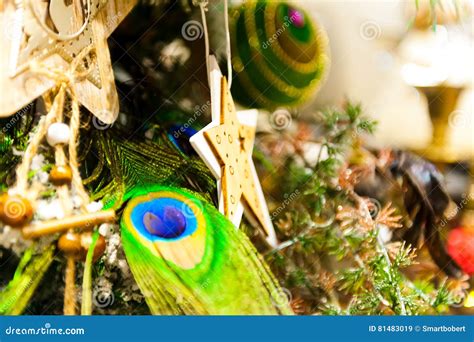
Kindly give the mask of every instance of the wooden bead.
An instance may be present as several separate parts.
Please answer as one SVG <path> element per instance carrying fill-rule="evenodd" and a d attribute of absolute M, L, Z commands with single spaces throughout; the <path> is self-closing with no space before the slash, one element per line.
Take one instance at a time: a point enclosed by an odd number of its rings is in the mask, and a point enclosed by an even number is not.
<path fill-rule="evenodd" d="M 67 124 L 61 123 L 52 123 L 48 128 L 47 132 L 46 139 L 49 145 L 53 147 L 59 144 L 65 145 L 68 144 L 70 137 L 70 132 L 69 127 Z"/>
<path fill-rule="evenodd" d="M 72 171 L 70 167 L 66 165 L 65 166 L 61 166 L 55 165 L 51 170 L 49 175 L 49 179 L 53 184 L 58 186 L 61 185 L 70 184 L 70 183 L 72 179 Z"/>
<path fill-rule="evenodd" d="M 24 226 L 32 220 L 33 216 L 33 209 L 31 203 L 25 198 L 19 195 L 8 195 L 6 193 L 0 196 L 0 219 L 3 223 L 12 227 L 18 228 Z"/>
<path fill-rule="evenodd" d="M 74 258 L 75 260 L 79 260 L 86 261 L 87 254 L 92 242 L 92 232 L 85 232 L 81 234 L 69 232 L 60 237 L 58 243 L 58 247 L 66 256 Z M 105 252 L 106 244 L 105 238 L 99 234 L 94 250 L 93 259 L 94 262 L 98 260 L 103 254 Z"/>
<path fill-rule="evenodd" d="M 84 252 L 83 248 L 81 244 L 81 238 L 79 234 L 71 232 L 68 232 L 60 237 L 58 241 L 58 247 L 66 256 L 71 257 L 78 260 L 83 258 Z"/>
<path fill-rule="evenodd" d="M 94 262 L 100 258 L 103 254 L 105 252 L 106 244 L 105 238 L 101 235 L 99 235 L 94 249 L 93 260 Z M 81 234 L 81 244 L 84 249 L 86 256 L 92 242 L 92 232 L 85 232 Z"/>

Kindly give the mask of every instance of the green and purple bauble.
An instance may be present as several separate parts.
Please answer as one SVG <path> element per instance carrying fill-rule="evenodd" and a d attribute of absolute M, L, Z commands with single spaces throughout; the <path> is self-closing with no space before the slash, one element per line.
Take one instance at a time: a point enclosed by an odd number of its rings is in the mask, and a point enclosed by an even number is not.
<path fill-rule="evenodd" d="M 260 107 L 271 109 L 281 106 L 294 106 L 303 102 L 315 93 L 322 80 L 329 65 L 329 59 L 327 53 L 327 38 L 324 30 L 318 25 L 303 11 L 293 6 L 283 2 L 252 1 L 246 3 L 236 10 L 231 27 L 232 51 L 232 62 L 235 74 L 232 89 L 233 96 L 241 103 L 250 107 Z"/>

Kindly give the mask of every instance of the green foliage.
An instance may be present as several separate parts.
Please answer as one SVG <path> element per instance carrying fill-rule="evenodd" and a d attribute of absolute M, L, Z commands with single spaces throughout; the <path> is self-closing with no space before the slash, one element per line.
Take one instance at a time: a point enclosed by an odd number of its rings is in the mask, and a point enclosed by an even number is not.
<path fill-rule="evenodd" d="M 436 294 L 433 300 L 431 304 L 438 312 L 447 310 L 447 306 L 452 305 L 459 304 L 459 298 L 448 288 L 446 280 L 442 282 L 442 283 L 438 288 L 436 292 Z"/>
<path fill-rule="evenodd" d="M 287 191 L 299 190 L 302 196 L 288 206 L 285 212 L 280 213 L 277 220 L 282 247 L 270 253 L 268 259 L 276 274 L 292 292 L 293 296 L 304 300 L 306 313 L 374 315 L 385 314 L 419 314 L 443 311 L 456 300 L 447 286 L 433 287 L 422 290 L 403 274 L 403 269 L 411 265 L 416 255 L 413 247 L 405 243 L 383 243 L 379 231 L 386 228 L 380 216 L 372 217 L 363 200 L 356 194 L 351 186 L 343 183 L 340 178 L 348 162 L 358 158 L 360 133 L 373 133 L 376 123 L 362 117 L 360 105 L 348 104 L 344 110 L 329 110 L 321 113 L 321 152 L 315 165 L 311 168 L 294 158 L 286 163 L 291 171 L 279 176 L 285 179 L 279 183 L 295 186 Z"/>
<path fill-rule="evenodd" d="M 340 281 L 341 285 L 340 285 L 339 289 L 347 293 L 353 293 L 359 291 L 363 287 L 366 280 L 364 273 L 362 268 L 357 268 L 353 269 L 345 269 L 340 272 Z"/>
<path fill-rule="evenodd" d="M 16 164 L 20 161 L 20 155 L 15 151 L 21 151 L 25 150 L 29 135 L 34 125 L 35 118 L 34 116 L 35 106 L 33 102 L 10 117 L 0 119 L 0 192 L 7 190 L 7 182 L 12 174 Z"/>

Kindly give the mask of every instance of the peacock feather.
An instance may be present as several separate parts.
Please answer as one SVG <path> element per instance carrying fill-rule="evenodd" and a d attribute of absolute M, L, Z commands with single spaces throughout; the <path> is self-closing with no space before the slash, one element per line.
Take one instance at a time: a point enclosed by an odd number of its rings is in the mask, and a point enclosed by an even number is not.
<path fill-rule="evenodd" d="M 284 294 L 266 265 L 245 235 L 234 228 L 232 224 L 211 205 L 198 195 L 187 189 L 156 186 L 134 188 L 125 196 L 129 201 L 124 210 L 121 221 L 122 242 L 130 268 L 153 314 L 292 314 L 288 300 L 281 300 Z"/>
<path fill-rule="evenodd" d="M 42 251 L 36 251 L 34 246 L 26 250 L 21 259 L 13 278 L 5 288 L 0 291 L 0 315 L 18 315 L 22 313 L 27 306 L 34 293 L 53 260 L 55 248 L 52 246 L 47 247 Z"/>
<path fill-rule="evenodd" d="M 151 183 L 170 184 L 192 187 L 208 193 L 214 193 L 215 187 L 215 181 L 205 164 L 196 156 L 185 156 L 165 134 L 163 138 L 161 136 L 155 141 L 133 138 L 126 139 L 122 131 L 113 128 L 106 132 L 96 133 L 94 137 L 94 159 L 90 163 L 96 166 L 85 181 L 93 193 L 93 199 L 100 199 L 109 207 L 117 207 L 122 204 L 125 194 L 130 192 L 137 184 L 147 184 Z"/>

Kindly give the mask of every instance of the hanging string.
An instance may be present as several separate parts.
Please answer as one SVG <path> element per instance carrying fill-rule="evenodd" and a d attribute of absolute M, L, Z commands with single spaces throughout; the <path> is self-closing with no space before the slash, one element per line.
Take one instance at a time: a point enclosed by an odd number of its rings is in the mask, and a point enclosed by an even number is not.
<path fill-rule="evenodd" d="M 46 134 L 48 128 L 55 119 L 59 111 L 61 111 L 64 105 L 65 88 L 61 85 L 49 112 L 40 119 L 36 133 L 33 136 L 28 144 L 21 162 L 17 168 L 16 173 L 16 178 L 17 182 L 15 188 L 18 193 L 26 193 L 27 191 L 29 169 L 34 156 L 36 155 L 42 140 Z"/>
<path fill-rule="evenodd" d="M 83 212 L 88 212 L 86 207 L 89 202 L 89 197 L 84 187 L 80 173 L 77 158 L 77 146 L 79 139 L 80 117 L 80 113 L 79 106 L 77 100 L 72 102 L 72 111 L 70 121 L 70 128 L 71 132 L 69 144 L 69 165 L 71 169 L 72 173 L 72 182 L 76 191 L 76 192 L 81 199 L 81 207 Z"/>
<path fill-rule="evenodd" d="M 76 147 L 77 148 L 80 123 L 80 113 L 78 101 L 74 89 L 73 85 L 77 82 L 84 80 L 92 70 L 92 64 L 85 70 L 79 71 L 79 63 L 93 50 L 91 45 L 82 51 L 75 60 L 71 63 L 70 67 L 66 72 L 62 69 L 52 69 L 36 61 L 30 62 L 30 70 L 38 74 L 43 75 L 56 81 L 59 88 L 49 112 L 45 116 L 41 118 L 36 132 L 31 139 L 26 150 L 21 162 L 16 171 L 16 191 L 20 193 L 27 193 L 34 198 L 38 194 L 33 194 L 31 190 L 27 192 L 28 184 L 28 175 L 30 166 L 34 157 L 37 153 L 40 145 L 46 134 L 49 126 L 56 121 L 62 121 L 66 90 L 70 96 L 72 111 L 70 121 L 70 136 L 68 156 L 70 166 L 73 174 L 72 181 L 76 192 L 82 201 L 81 208 L 83 212 L 87 212 L 86 207 L 89 202 L 89 197 L 83 185 L 78 166 Z M 55 158 L 57 163 L 62 165 L 66 163 L 66 157 L 62 146 L 55 148 Z M 70 205 L 66 203 L 69 198 L 60 186 L 58 193 L 66 213 L 70 211 Z"/>
<path fill-rule="evenodd" d="M 43 21 L 39 16 L 33 5 L 33 1 L 31 0 L 28 3 L 30 11 L 33 15 L 39 25 L 52 39 L 60 41 L 64 41 L 74 39 L 83 33 L 85 29 L 89 23 L 91 16 L 91 11 L 92 7 L 91 4 L 91 0 L 87 0 L 87 4 L 86 11 L 87 15 L 82 26 L 73 34 L 65 34 L 57 33 L 50 29 Z M 70 6 L 74 6 L 74 3 L 70 5 Z"/>
<path fill-rule="evenodd" d="M 226 48 L 227 68 L 228 88 L 230 89 L 231 88 L 232 80 L 232 74 L 231 53 L 230 32 L 229 28 L 228 7 L 228 0 L 224 0 L 224 16 L 226 32 Z"/>
<path fill-rule="evenodd" d="M 226 33 L 226 50 L 227 70 L 228 88 L 231 89 L 232 79 L 232 75 L 231 52 L 230 33 L 229 29 L 228 6 L 228 0 L 224 0 L 224 18 Z M 210 65 L 209 61 L 210 51 L 209 34 L 208 32 L 207 21 L 205 13 L 207 10 L 208 1 L 201 1 L 199 4 L 200 8 L 202 21 L 203 25 L 203 30 L 205 42 L 205 50 L 206 66 L 209 85 L 210 83 L 209 75 L 210 71 Z"/>
<path fill-rule="evenodd" d="M 210 64 L 209 59 L 210 53 L 209 42 L 209 38 L 207 24 L 205 12 L 207 11 L 207 1 L 201 1 L 199 4 L 200 8 L 204 34 L 205 44 L 205 52 L 206 66 L 208 81 L 209 86 L 210 84 Z"/>
<path fill-rule="evenodd" d="M 68 70 L 49 68 L 42 64 L 33 61 L 30 66 L 32 71 L 50 78 L 54 80 L 59 86 L 59 90 L 53 102 L 52 108 L 46 117 L 41 123 L 40 128 L 33 139 L 34 145 L 30 144 L 28 147 L 29 151 L 28 158 L 24 158 L 18 172 L 20 185 L 26 187 L 27 181 L 27 173 L 31 160 L 30 156 L 35 154 L 39 145 L 44 137 L 50 124 L 55 121 L 62 122 L 64 117 L 64 106 L 66 91 L 69 96 L 71 104 L 71 113 L 69 123 L 70 134 L 68 144 L 68 156 L 66 157 L 64 146 L 59 144 L 55 146 L 55 161 L 56 165 L 64 165 L 68 163 L 72 173 L 72 184 L 76 194 L 81 198 L 81 211 L 87 213 L 87 205 L 90 201 L 89 197 L 84 187 L 79 170 L 77 155 L 77 147 L 79 139 L 80 119 L 80 114 L 79 103 L 75 91 L 74 84 L 83 81 L 89 74 L 93 67 L 94 63 L 87 63 L 87 67 L 80 69 L 80 63 L 93 51 L 93 47 L 89 46 L 81 51 L 81 52 L 71 64 Z M 65 273 L 64 306 L 63 310 L 65 315 L 72 315 L 76 314 L 76 286 L 75 282 L 76 272 L 76 266 L 74 257 L 68 255 Z M 62 185 L 57 187 L 56 192 L 60 200 L 65 216 L 69 216 L 73 210 L 72 202 L 70 196 L 68 185 Z M 90 290 L 90 286 L 86 289 Z"/>
<path fill-rule="evenodd" d="M 67 185 L 62 185 L 57 187 L 56 192 L 60 201 L 63 211 L 64 215 L 67 216 L 72 212 L 73 208 L 72 203 L 70 199 L 68 187 Z M 66 165 L 66 156 L 63 144 L 58 144 L 54 146 L 55 152 L 55 165 Z M 60 103 L 57 107 L 58 109 L 55 116 L 54 121 L 57 122 L 62 122 L 64 115 L 63 110 L 65 98 L 65 86 L 64 84 L 60 86 L 63 90 L 61 95 L 61 99 Z"/>

